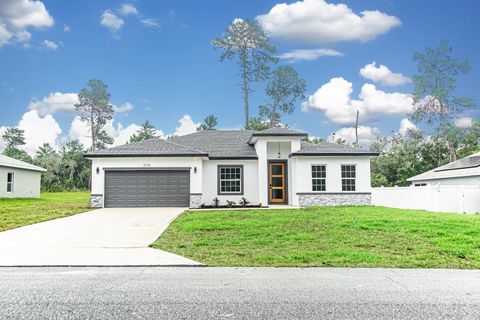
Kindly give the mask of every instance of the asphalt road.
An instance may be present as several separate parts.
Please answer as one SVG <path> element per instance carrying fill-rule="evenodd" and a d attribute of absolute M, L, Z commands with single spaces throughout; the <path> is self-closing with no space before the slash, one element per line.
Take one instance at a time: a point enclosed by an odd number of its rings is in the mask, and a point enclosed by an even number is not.
<path fill-rule="evenodd" d="M 0 319 L 209 319 L 480 319 L 480 271 L 376 269 L 339 269 L 212 268 L 191 267 L 177 268 L 153 267 L 113 268 L 0 268 Z"/>

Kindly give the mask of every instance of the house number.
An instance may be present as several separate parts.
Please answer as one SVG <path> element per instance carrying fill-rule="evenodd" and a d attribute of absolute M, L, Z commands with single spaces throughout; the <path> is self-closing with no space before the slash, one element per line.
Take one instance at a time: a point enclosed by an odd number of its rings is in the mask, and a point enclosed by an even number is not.
<path fill-rule="evenodd" d="M 149 163 L 145 163 L 144 162 L 143 167 L 149 167 L 152 165 Z"/>

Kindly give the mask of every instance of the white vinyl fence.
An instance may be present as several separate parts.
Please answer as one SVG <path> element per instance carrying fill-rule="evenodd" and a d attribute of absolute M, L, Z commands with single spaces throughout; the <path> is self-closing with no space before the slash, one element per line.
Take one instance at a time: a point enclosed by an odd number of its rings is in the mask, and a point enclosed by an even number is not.
<path fill-rule="evenodd" d="M 388 187 L 372 188 L 372 205 L 406 209 L 417 209 L 438 212 L 471 213 L 480 213 L 480 186 L 432 186 L 416 187 L 413 186 L 409 187 Z"/>

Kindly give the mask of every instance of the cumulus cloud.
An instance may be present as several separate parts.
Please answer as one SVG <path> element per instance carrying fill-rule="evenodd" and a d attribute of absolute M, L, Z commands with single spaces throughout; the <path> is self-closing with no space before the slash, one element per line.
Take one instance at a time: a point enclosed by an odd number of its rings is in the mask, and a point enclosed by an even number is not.
<path fill-rule="evenodd" d="M 371 145 L 381 133 L 379 129 L 375 127 L 363 126 L 359 126 L 358 129 L 359 145 L 363 147 L 367 147 Z M 330 134 L 329 141 L 334 139 L 336 140 L 340 138 L 347 141 L 347 143 L 354 143 L 356 140 L 355 131 L 355 127 L 348 127 L 346 128 L 342 128 L 335 132 L 334 137 Z"/>
<path fill-rule="evenodd" d="M 48 40 L 44 40 L 42 43 L 42 46 L 46 49 L 50 50 L 54 50 L 54 51 L 58 49 L 59 45 L 56 43 L 52 41 Z"/>
<path fill-rule="evenodd" d="M 41 100 L 32 100 L 29 105 L 29 110 L 37 110 L 39 114 L 43 116 L 48 114 L 52 114 L 58 112 L 74 112 L 75 108 L 74 106 L 78 101 L 78 95 L 74 93 L 68 93 L 54 92 L 49 95 Z"/>
<path fill-rule="evenodd" d="M 160 26 L 159 22 L 156 19 L 152 18 L 143 18 L 145 19 L 141 19 L 140 21 L 145 27 L 150 28 L 159 28 Z"/>
<path fill-rule="evenodd" d="M 298 42 L 318 44 L 357 40 L 363 42 L 370 41 L 381 35 L 386 33 L 392 29 L 401 25 L 401 21 L 396 17 L 377 11 L 363 11 L 357 14 L 345 4 L 332 4 L 328 3 L 324 0 L 304 0 L 289 4 L 285 3 L 281 3 L 274 6 L 268 14 L 257 16 L 257 20 L 260 24 L 271 36 L 294 42 Z"/>
<path fill-rule="evenodd" d="M 418 127 L 409 120 L 410 119 L 405 118 L 400 121 L 399 133 L 403 136 L 407 136 L 407 135 L 410 130 L 418 130 Z"/>
<path fill-rule="evenodd" d="M 69 26 L 65 24 L 64 23 L 63 31 L 65 32 L 69 32 L 70 30 L 70 26 Z"/>
<path fill-rule="evenodd" d="M 110 10 L 105 10 L 100 18 L 100 24 L 108 28 L 112 31 L 114 32 L 119 30 L 120 29 L 121 29 L 124 24 L 124 23 L 123 19 L 122 19 L 116 15 Z"/>
<path fill-rule="evenodd" d="M 30 28 L 38 29 L 47 28 L 53 26 L 54 20 L 50 15 L 42 1 L 26 0 L 2 0 L 0 3 L 0 47 L 7 44 L 15 42 L 27 42 L 31 37 Z"/>
<path fill-rule="evenodd" d="M 58 149 L 58 140 L 62 132 L 62 131 L 58 123 L 51 114 L 44 117 L 41 117 L 36 110 L 32 110 L 25 113 L 18 124 L 18 128 L 25 131 L 24 134 L 26 144 L 22 148 L 28 153 L 32 155 L 37 151 L 37 149 L 45 143 L 51 144 L 54 148 Z"/>
<path fill-rule="evenodd" d="M 114 105 L 113 106 L 114 111 L 120 113 L 124 113 L 129 111 L 133 109 L 134 107 L 134 105 L 129 102 L 127 102 L 122 105 L 118 106 Z"/>
<path fill-rule="evenodd" d="M 123 4 L 122 4 L 119 10 L 119 12 L 120 14 L 125 16 L 132 15 L 136 15 L 139 13 L 135 6 L 131 4 L 125 3 Z"/>
<path fill-rule="evenodd" d="M 368 64 L 361 68 L 359 73 L 363 78 L 371 80 L 387 86 L 394 86 L 401 85 L 406 83 L 411 82 L 411 79 L 407 77 L 400 73 L 396 73 L 392 72 L 389 68 L 384 65 L 377 66 L 375 61 L 370 64 Z"/>
<path fill-rule="evenodd" d="M 412 112 L 414 108 L 414 102 L 411 95 L 402 93 L 387 93 L 377 89 L 373 84 L 364 84 L 357 100 L 351 98 L 353 87 L 352 83 L 340 77 L 333 78 L 327 83 L 321 86 L 313 95 L 309 96 L 308 100 L 302 104 L 303 111 L 316 110 L 324 112 L 328 119 L 333 123 L 345 125 L 351 125 L 355 123 L 357 109 L 360 114 L 360 122 L 364 123 L 376 120 L 378 115 L 403 115 Z"/>
<path fill-rule="evenodd" d="M 81 119 L 79 116 L 75 116 L 70 126 L 69 133 L 69 138 L 73 140 L 77 139 L 81 143 L 86 147 L 91 147 L 91 138 L 87 124 L 83 121 Z"/>
<path fill-rule="evenodd" d="M 286 60 L 290 62 L 307 61 L 315 60 L 321 57 L 340 57 L 344 55 L 344 54 L 338 51 L 330 49 L 300 49 L 294 50 L 279 55 L 279 58 Z"/>
<path fill-rule="evenodd" d="M 458 128 L 462 128 L 464 129 L 468 128 L 472 126 L 473 119 L 470 117 L 460 117 L 456 119 L 455 119 L 454 123 Z"/>
<path fill-rule="evenodd" d="M 174 135 L 178 136 L 182 136 L 188 134 L 196 132 L 198 127 L 201 123 L 194 123 L 190 115 L 184 115 L 179 121 L 179 125 L 174 133 Z"/>

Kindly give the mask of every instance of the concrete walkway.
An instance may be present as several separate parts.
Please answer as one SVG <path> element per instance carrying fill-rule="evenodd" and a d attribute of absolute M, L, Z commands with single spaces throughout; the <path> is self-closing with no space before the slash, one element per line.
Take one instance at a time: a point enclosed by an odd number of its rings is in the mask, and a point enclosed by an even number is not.
<path fill-rule="evenodd" d="M 177 216 L 184 211 L 184 208 L 110 208 L 97 210 L 65 218 L 48 221 L 11 230 L 0 233 L 0 266 L 109 266 L 168 265 L 172 266 L 185 265 L 201 265 L 194 261 L 171 253 L 147 247 L 160 236 Z"/>

